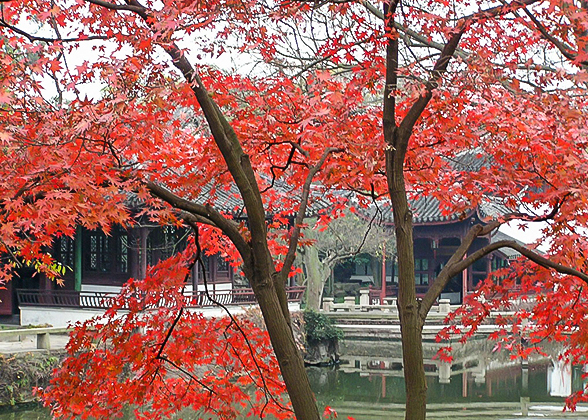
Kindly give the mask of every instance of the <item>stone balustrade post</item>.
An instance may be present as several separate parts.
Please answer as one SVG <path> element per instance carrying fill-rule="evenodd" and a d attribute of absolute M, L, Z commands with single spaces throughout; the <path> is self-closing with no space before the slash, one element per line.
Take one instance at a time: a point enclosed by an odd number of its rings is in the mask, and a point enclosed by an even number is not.
<path fill-rule="evenodd" d="M 448 314 L 450 311 L 451 310 L 450 305 L 450 300 L 448 299 L 440 299 L 439 302 L 438 312 L 441 314 Z"/>
<path fill-rule="evenodd" d="M 446 384 L 450 383 L 451 371 L 451 364 L 445 362 L 441 362 L 438 364 L 438 368 L 439 382 L 445 384 Z"/>
<path fill-rule="evenodd" d="M 344 303 L 349 310 L 354 310 L 355 308 L 355 296 L 345 296 L 344 299 Z"/>
<path fill-rule="evenodd" d="M 324 297 L 323 300 L 322 308 L 324 312 L 331 312 L 333 309 L 334 298 L 330 297 Z"/>
<path fill-rule="evenodd" d="M 367 306 L 370 304 L 369 289 L 363 289 L 361 290 L 360 291 L 360 305 L 363 306 Z"/>

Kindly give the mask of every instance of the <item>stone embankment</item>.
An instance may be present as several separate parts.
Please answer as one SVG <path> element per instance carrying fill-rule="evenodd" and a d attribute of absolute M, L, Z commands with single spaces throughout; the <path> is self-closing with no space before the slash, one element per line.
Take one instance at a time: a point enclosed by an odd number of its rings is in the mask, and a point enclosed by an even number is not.
<path fill-rule="evenodd" d="M 9 406 L 36 401 L 33 391 L 36 388 L 45 388 L 49 383 L 53 370 L 60 365 L 66 354 L 64 349 L 68 339 L 68 328 L 38 327 L 17 327 L 9 326 L 0 328 L 0 406 Z"/>
<path fill-rule="evenodd" d="M 331 320 L 332 324 L 343 331 L 346 340 L 396 340 L 400 339 L 400 322 L 397 312 L 380 311 L 362 312 L 323 312 Z M 436 335 L 445 327 L 448 326 L 444 323 L 447 313 L 440 313 L 434 312 L 429 315 L 423 328 L 423 340 L 435 340 Z M 490 317 L 485 325 L 480 325 L 477 331 L 477 335 L 483 335 L 491 333 L 501 328 L 493 322 L 494 317 Z M 501 313 L 504 317 L 508 313 Z"/>
<path fill-rule="evenodd" d="M 36 398 L 33 393 L 33 389 L 46 387 L 49 383 L 52 372 L 61 362 L 65 356 L 65 350 L 49 350 L 21 352 L 6 354 L 0 354 L 0 406 L 14 405 L 36 401 Z"/>

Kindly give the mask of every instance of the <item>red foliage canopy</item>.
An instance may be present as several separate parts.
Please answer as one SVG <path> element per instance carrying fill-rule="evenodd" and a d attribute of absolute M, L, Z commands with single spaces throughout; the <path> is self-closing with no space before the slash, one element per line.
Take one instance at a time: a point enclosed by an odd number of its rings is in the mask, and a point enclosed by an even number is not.
<path fill-rule="evenodd" d="M 113 224 L 132 225 L 136 217 L 125 205 L 128 194 L 135 194 L 146 203 L 142 214 L 164 223 L 200 223 L 203 245 L 232 255 L 234 261 L 260 261 L 259 246 L 266 239 L 265 225 L 238 223 L 215 210 L 215 192 L 237 183 L 250 217 L 259 189 L 267 212 L 278 213 L 287 207 L 305 212 L 311 180 L 325 190 L 345 188 L 360 192 L 360 204 L 387 192 L 385 154 L 401 156 L 409 196 L 429 195 L 440 199 L 445 212 L 465 212 L 491 197 L 516 210 L 489 223 L 493 229 L 510 220 L 545 221 L 542 240 L 553 267 L 570 266 L 586 271 L 586 230 L 588 222 L 587 160 L 588 7 L 583 0 L 521 0 L 495 6 L 487 2 L 445 1 L 384 2 L 384 10 L 394 10 L 390 17 L 368 1 L 349 2 L 181 1 L 129 1 L 79 0 L 74 2 L 16 1 L 0 2 L 0 108 L 6 117 L 0 120 L 0 227 L 1 281 L 7 281 L 23 261 L 38 262 L 39 270 L 55 276 L 55 265 L 46 251 L 55 236 L 72 235 L 77 225 L 108 230 Z M 583 325 L 583 284 L 578 280 L 533 267 L 534 323 L 558 330 L 564 327 L 548 308 L 554 304 L 573 312 L 573 328 Z M 291 230 L 269 231 L 272 275 L 289 272 L 300 232 L 301 214 Z M 463 150 L 476 150 L 486 165 L 462 168 L 446 164 Z M 403 142 L 385 144 L 380 125 L 383 118 Z M 213 66 L 230 52 L 239 70 L 226 73 Z M 270 185 L 275 177 L 293 188 L 291 195 L 278 197 Z M 587 338 L 571 334 L 578 354 L 588 354 Z M 139 373 L 139 378 L 154 378 L 149 387 L 163 387 L 155 370 Z M 106 337 L 110 327 L 95 325 L 85 333 Z M 185 317 L 200 332 L 208 328 L 198 316 Z M 143 338 L 155 343 L 163 337 L 148 327 Z M 128 336 L 131 326 L 118 320 L 112 325 Z M 483 291 L 510 293 L 510 289 L 484 285 Z M 250 169 L 256 172 L 259 187 L 245 177 Z M 526 279 L 529 268 L 520 268 L 515 275 Z M 129 391 L 135 382 L 123 383 L 119 391 Z M 195 204 L 210 187 L 207 202 Z M 467 311 L 464 319 L 478 319 L 475 312 Z M 128 363 L 139 353 L 129 348 Z M 130 337 L 127 344 L 146 347 Z M 489 227 L 471 234 L 489 234 Z M 130 392 L 119 397 L 139 398 Z M 172 311 L 157 316 L 174 317 Z M 379 106 L 386 101 L 386 115 Z"/>
<path fill-rule="evenodd" d="M 104 315 L 78 325 L 72 334 L 67 349 L 69 356 L 55 373 L 50 388 L 41 392 L 43 397 L 52 408 L 54 415 L 65 418 L 116 418 L 135 407 L 135 418 L 147 419 L 170 417 L 186 408 L 191 408 L 201 416 L 214 415 L 222 419 L 236 418 L 246 413 L 255 417 L 270 415 L 280 418 L 290 417 L 291 411 L 288 401 L 283 399 L 285 388 L 279 376 L 279 368 L 265 330 L 261 330 L 249 320 L 228 317 L 208 318 L 187 308 L 193 302 L 183 293 L 189 265 L 194 261 L 195 247 L 193 243 L 184 252 L 168 259 L 151 268 L 144 280 L 127 282 L 119 295 L 111 300 L 112 307 Z"/>

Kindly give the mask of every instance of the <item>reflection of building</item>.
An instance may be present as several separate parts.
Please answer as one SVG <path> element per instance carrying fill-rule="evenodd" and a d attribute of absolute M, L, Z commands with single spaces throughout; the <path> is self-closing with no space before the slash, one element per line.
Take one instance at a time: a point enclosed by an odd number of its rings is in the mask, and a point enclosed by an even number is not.
<path fill-rule="evenodd" d="M 480 404 L 488 404 L 487 408 L 493 411 L 506 406 L 501 404 L 511 402 L 519 405 L 522 397 L 528 397 L 531 404 L 557 404 L 560 412 L 565 397 L 583 388 L 582 371 L 580 365 L 562 370 L 569 384 L 566 395 L 554 396 L 551 380 L 554 362 L 562 348 L 558 343 L 545 343 L 543 350 L 547 355 L 533 354 L 528 362 L 522 363 L 521 359 L 512 359 L 508 350 L 494 351 L 495 343 L 484 336 L 478 336 L 463 344 L 453 343 L 453 363 L 443 363 L 435 356 L 440 347 L 448 343 L 423 342 L 424 359 L 428 390 L 428 407 L 433 408 L 438 403 L 450 418 L 452 410 L 480 409 Z M 378 418 L 385 413 L 377 413 L 375 404 L 382 404 L 380 411 L 387 411 L 391 408 L 390 404 L 404 404 L 405 390 L 401 344 L 399 340 L 366 341 L 356 340 L 345 340 L 341 347 L 341 359 L 350 362 L 339 366 L 336 370 L 314 369 L 308 373 L 318 396 L 335 409 L 340 408 L 339 415 L 355 415 L 359 418 Z M 366 410 L 362 413 L 345 411 L 362 403 Z M 520 406 L 513 405 L 520 414 Z M 473 413 L 467 418 L 478 418 Z"/>
<path fill-rule="evenodd" d="M 558 358 L 553 360 L 551 365 L 549 366 L 547 380 L 550 395 L 557 397 L 566 397 L 572 394 L 572 365 L 568 362 L 566 362 Z"/>

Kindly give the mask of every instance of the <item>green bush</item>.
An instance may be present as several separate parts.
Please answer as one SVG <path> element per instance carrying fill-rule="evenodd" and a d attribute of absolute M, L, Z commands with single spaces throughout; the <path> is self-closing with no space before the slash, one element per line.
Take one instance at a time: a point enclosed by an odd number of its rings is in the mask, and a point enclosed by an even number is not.
<path fill-rule="evenodd" d="M 306 340 L 308 344 L 312 345 L 325 340 L 337 340 L 343 338 L 343 331 L 339 328 L 331 324 L 331 320 L 326 315 L 310 310 L 305 310 L 303 314 L 306 336 Z"/>

